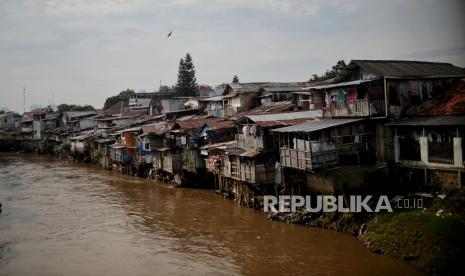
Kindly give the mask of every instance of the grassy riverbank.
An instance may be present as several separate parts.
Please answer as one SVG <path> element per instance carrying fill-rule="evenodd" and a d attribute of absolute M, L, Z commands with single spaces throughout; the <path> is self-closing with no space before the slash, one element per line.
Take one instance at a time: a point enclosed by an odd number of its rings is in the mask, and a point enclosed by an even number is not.
<path fill-rule="evenodd" d="M 447 194 L 432 196 L 425 199 L 425 206 L 421 209 L 394 209 L 394 213 L 309 213 L 303 210 L 295 213 L 277 213 L 269 215 L 268 219 L 290 223 L 304 224 L 308 226 L 325 228 L 347 233 L 357 237 L 373 252 L 383 254 L 398 259 L 409 261 L 423 271 L 433 274 L 442 275 L 461 275 L 458 270 L 462 265 L 461 260 L 465 260 L 465 215 L 463 211 L 465 207 L 465 189 L 452 191 Z"/>
<path fill-rule="evenodd" d="M 461 261 L 465 256 L 464 252 L 465 248 L 465 223 L 459 218 L 451 215 L 449 216 L 438 215 L 428 211 L 417 210 L 402 212 L 376 215 L 372 220 L 368 222 L 366 229 L 360 237 L 365 243 L 369 249 L 377 253 L 381 253 L 396 258 L 410 261 L 422 270 L 428 272 L 436 274 L 450 274 L 457 271 L 462 265 Z"/>

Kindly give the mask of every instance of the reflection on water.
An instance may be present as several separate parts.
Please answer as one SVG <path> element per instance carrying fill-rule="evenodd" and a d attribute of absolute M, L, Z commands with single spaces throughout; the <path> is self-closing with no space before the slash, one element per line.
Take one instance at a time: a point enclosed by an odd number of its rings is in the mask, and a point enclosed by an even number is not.
<path fill-rule="evenodd" d="M 2 154 L 0 158 L 0 201 L 3 205 L 3 212 L 0 216 L 0 274 L 35 275 L 192 275 L 212 275 L 339 274 L 368 275 L 379 274 L 416 275 L 417 271 L 406 263 L 370 253 L 355 239 L 347 235 L 325 230 L 267 221 L 263 213 L 238 206 L 233 202 L 222 198 L 209 190 L 175 189 L 160 183 L 117 174 L 86 165 L 70 163 L 41 156 Z"/>

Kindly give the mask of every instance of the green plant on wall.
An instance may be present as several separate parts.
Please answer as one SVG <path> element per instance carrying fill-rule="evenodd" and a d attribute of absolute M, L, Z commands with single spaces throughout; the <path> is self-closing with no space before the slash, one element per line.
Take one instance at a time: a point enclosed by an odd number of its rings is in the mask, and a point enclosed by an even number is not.
<path fill-rule="evenodd" d="M 94 151 L 91 156 L 91 162 L 94 163 L 98 163 L 99 161 L 102 156 L 101 152 L 99 151 Z"/>
<path fill-rule="evenodd" d="M 63 142 L 53 147 L 53 153 L 60 156 L 64 156 L 69 154 L 71 150 L 71 144 L 69 140 L 64 140 Z"/>

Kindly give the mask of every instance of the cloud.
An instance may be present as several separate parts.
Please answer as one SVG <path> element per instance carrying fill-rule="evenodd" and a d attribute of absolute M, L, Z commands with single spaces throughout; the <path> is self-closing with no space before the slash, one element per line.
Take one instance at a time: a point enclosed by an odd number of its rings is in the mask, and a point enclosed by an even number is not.
<path fill-rule="evenodd" d="M 460 52 L 465 44 L 464 17 L 459 11 L 463 4 L 450 0 L 438 2 L 430 0 L 412 1 L 393 0 L 389 1 L 347 0 L 324 1 L 320 0 L 223 0 L 176 0 L 170 1 L 148 0 L 50 0 L 46 1 L 24 0 L 0 1 L 0 102 L 13 108 L 24 84 L 29 90 L 29 103 L 46 103 L 52 91 L 58 104 L 63 102 L 101 106 L 105 98 L 127 88 L 152 90 L 157 88 L 161 80 L 163 84 L 175 84 L 179 59 L 188 52 L 192 54 L 199 82 L 213 84 L 231 80 L 233 74 L 238 74 L 241 81 L 287 81 L 306 80 L 314 73 L 322 73 L 339 59 L 347 60 L 358 58 L 375 59 L 403 57 L 446 61 L 465 67 L 465 57 Z M 166 34 L 173 29 L 173 36 L 167 40 Z"/>
<path fill-rule="evenodd" d="M 63 16 L 84 16 L 121 15 L 136 14 L 142 12 L 156 12 L 159 10 L 167 11 L 179 9 L 203 9 L 213 11 L 236 9 L 251 9 L 261 11 L 297 15 L 317 15 L 319 11 L 326 8 L 330 8 L 337 12 L 350 12 L 354 10 L 360 2 L 359 0 L 335 0 L 331 1 L 319 0 L 290 0 L 286 1 L 280 0 L 207 0 L 172 0 L 168 1 L 162 0 L 48 0 L 44 2 L 32 0 L 19 1 L 22 8 L 33 10 L 44 10 L 48 15 Z"/>

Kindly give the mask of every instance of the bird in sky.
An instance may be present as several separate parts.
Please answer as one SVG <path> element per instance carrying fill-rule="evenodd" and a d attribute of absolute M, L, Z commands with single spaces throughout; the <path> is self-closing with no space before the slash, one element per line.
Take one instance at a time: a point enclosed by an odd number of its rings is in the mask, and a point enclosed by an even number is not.
<path fill-rule="evenodd" d="M 171 29 L 167 36 L 168 39 L 172 34 L 172 31 Z"/>

